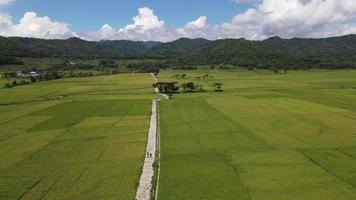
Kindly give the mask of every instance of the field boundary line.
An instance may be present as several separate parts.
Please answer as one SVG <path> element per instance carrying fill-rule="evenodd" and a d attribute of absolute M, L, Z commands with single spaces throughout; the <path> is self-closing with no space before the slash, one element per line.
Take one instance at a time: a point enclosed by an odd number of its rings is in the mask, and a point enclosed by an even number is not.
<path fill-rule="evenodd" d="M 319 168 L 331 176 L 335 178 L 342 183 L 344 183 L 346 185 L 352 187 L 350 188 L 354 188 L 356 187 L 347 180 L 342 179 L 342 178 L 337 175 L 333 173 L 329 170 L 316 161 L 306 153 L 304 151 L 297 149 L 297 153 L 298 152 L 301 154 L 307 159 Z"/>

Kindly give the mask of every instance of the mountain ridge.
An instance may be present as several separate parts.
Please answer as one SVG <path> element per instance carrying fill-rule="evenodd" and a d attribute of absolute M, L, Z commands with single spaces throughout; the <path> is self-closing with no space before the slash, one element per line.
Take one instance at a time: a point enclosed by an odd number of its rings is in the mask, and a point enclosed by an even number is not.
<path fill-rule="evenodd" d="M 231 64 L 239 66 L 276 65 L 292 66 L 297 65 L 309 67 L 313 65 L 323 67 L 337 66 L 356 67 L 356 35 L 346 35 L 344 36 L 317 39 L 311 38 L 299 38 L 285 39 L 278 37 L 273 37 L 260 41 L 253 41 L 242 38 L 236 39 L 231 39 L 209 40 L 202 38 L 191 39 L 187 38 L 183 38 L 170 42 L 141 41 L 119 40 L 86 41 L 79 38 L 71 38 L 64 40 L 55 39 L 51 40 L 15 37 L 0 37 L 0 56 L 5 57 L 48 57 L 71 58 L 87 59 L 104 58 L 127 59 L 167 59 L 176 64 Z"/>

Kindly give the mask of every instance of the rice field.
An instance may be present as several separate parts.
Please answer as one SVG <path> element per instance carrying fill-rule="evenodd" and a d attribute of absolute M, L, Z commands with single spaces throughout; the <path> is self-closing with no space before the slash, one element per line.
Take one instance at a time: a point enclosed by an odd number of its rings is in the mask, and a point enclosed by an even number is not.
<path fill-rule="evenodd" d="M 272 74 L 266 71 L 251 72 L 238 70 L 229 72 L 205 70 L 195 71 L 167 71 L 158 75 L 161 80 L 184 82 L 193 81 L 203 86 L 208 92 L 204 93 L 183 94 L 175 95 L 173 100 L 160 102 L 161 123 L 161 173 L 158 197 L 163 200 L 188 199 L 247 199 L 267 200 L 284 199 L 335 199 L 339 200 L 356 199 L 356 71 L 297 71 L 284 74 Z M 224 93 L 213 93 L 213 82 L 223 82 Z M 181 79 L 172 78 L 176 73 L 185 73 L 187 78 Z M 204 74 L 209 74 L 213 78 L 199 79 Z"/>
<path fill-rule="evenodd" d="M 153 92 L 151 85 L 152 81 L 149 75 L 128 74 L 124 75 L 107 76 L 75 79 L 63 79 L 56 81 L 44 82 L 7 89 L 0 89 L 0 190 L 0 200 L 27 199 L 31 200 L 46 199 L 134 199 L 136 191 L 137 183 L 141 170 L 145 150 L 150 112 L 151 99 Z"/>
<path fill-rule="evenodd" d="M 172 100 L 161 101 L 159 105 L 161 148 L 160 173 L 158 199 L 163 200 L 200 199 L 209 200 L 224 199 L 252 200 L 305 199 L 348 200 L 356 198 L 356 71 L 291 71 L 285 74 L 274 74 L 268 71 L 227 70 L 223 71 L 202 69 L 190 71 L 165 70 L 157 76 L 161 81 L 192 82 L 202 85 L 206 92 L 175 94 Z M 150 112 L 151 100 L 154 96 L 151 76 L 147 74 L 119 74 L 121 75 L 65 79 L 39 83 L 0 90 L 0 200 L 22 199 L 35 200 L 44 199 L 134 199 L 145 153 Z M 222 83 L 224 92 L 214 93 L 214 84 L 218 82 Z M 185 78 L 175 78 L 174 74 L 186 74 Z"/>

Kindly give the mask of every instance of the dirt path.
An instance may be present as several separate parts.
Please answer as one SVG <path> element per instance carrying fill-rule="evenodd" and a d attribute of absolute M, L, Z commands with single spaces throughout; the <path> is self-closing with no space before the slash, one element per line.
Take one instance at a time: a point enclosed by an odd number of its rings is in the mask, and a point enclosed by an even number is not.
<path fill-rule="evenodd" d="M 157 132 L 157 100 L 153 99 L 155 100 L 152 100 L 152 112 L 150 122 L 147 145 L 146 150 L 144 164 L 142 173 L 136 195 L 136 200 L 149 200 L 151 196 L 152 186 L 152 181 L 154 173 L 154 169 L 153 165 L 155 161 L 156 152 Z"/>
<path fill-rule="evenodd" d="M 159 135 L 159 128 L 157 125 L 158 114 L 157 109 L 157 104 L 158 100 L 154 99 L 152 101 L 152 107 L 151 114 L 149 131 L 144 163 L 135 199 L 138 200 L 150 200 L 153 190 L 152 181 L 154 177 L 154 171 L 155 173 L 154 165 L 156 158 L 156 150 L 160 151 L 159 150 L 159 140 L 160 142 Z M 166 99 L 169 99 L 168 95 L 163 94 L 159 93 L 158 88 L 155 88 L 155 92 L 161 95 Z M 158 183 L 160 170 L 158 166 L 157 175 L 157 181 L 155 189 L 158 190 Z M 160 82 L 153 73 L 151 73 L 152 78 L 155 83 Z M 157 162 L 159 163 L 160 156 L 158 151 L 157 156 Z M 154 195 L 157 200 L 157 192 L 156 190 Z"/>
<path fill-rule="evenodd" d="M 155 75 L 152 73 L 149 74 L 152 76 L 152 77 L 154 81 L 154 83 L 155 83 L 159 82 Z"/>
<path fill-rule="evenodd" d="M 169 99 L 169 96 L 165 94 L 159 92 L 159 90 L 156 86 L 156 88 L 153 89 L 155 89 L 155 93 L 159 94 L 165 99 Z M 153 80 L 154 80 L 154 83 L 160 82 L 159 81 L 153 73 L 149 74 L 151 75 Z"/>

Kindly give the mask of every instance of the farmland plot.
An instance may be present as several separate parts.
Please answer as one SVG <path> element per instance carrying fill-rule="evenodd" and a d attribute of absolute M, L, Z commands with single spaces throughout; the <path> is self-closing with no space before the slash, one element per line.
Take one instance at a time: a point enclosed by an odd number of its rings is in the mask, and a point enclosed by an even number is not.
<path fill-rule="evenodd" d="M 355 71 L 313 72 L 292 72 L 281 75 L 274 75 L 265 73 L 237 72 L 194 71 L 187 74 L 188 79 L 178 80 L 181 82 L 193 80 L 199 74 L 210 74 L 215 78 L 197 81 L 206 86 L 208 92 L 199 94 L 180 94 L 170 101 L 161 102 L 161 170 L 159 199 L 271 199 L 346 199 L 356 199 L 356 106 L 355 77 Z M 223 82 L 225 93 L 211 93 L 208 88 L 215 82 Z M 174 80 L 172 71 L 160 75 L 168 80 Z"/>
<path fill-rule="evenodd" d="M 152 91 L 150 86 L 151 80 L 149 75 L 131 75 L 114 76 L 77 79 L 68 79 L 19 87 L 8 90 L 1 89 L 0 124 L 0 199 L 130 199 L 134 198 L 143 160 L 149 120 Z"/>

